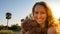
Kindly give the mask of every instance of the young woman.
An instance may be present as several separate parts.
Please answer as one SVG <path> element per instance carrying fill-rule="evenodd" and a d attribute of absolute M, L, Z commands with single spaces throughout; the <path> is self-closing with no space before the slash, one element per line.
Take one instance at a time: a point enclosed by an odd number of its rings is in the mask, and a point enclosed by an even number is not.
<path fill-rule="evenodd" d="M 38 21 L 36 22 L 40 24 L 42 31 L 41 33 L 44 34 L 57 34 L 55 27 L 54 29 L 55 23 L 54 22 L 54 18 L 52 14 L 52 12 L 48 5 L 44 2 L 39 2 L 35 3 L 32 9 L 33 16 L 34 20 Z M 47 33 L 44 33 L 45 32 Z"/>
<path fill-rule="evenodd" d="M 46 30 L 45 32 L 48 34 L 57 34 L 56 31 L 56 29 L 54 27 L 55 23 L 54 25 L 54 20 L 51 10 L 48 5 L 44 2 L 38 2 L 33 6 L 32 10 L 33 16 L 35 20 L 39 23 L 43 31 Z"/>

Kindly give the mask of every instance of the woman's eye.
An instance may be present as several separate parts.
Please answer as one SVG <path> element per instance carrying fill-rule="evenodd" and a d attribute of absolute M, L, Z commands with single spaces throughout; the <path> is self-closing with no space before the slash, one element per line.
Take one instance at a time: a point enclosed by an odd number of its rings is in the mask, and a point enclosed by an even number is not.
<path fill-rule="evenodd" d="M 43 12 L 41 12 L 41 14 L 46 14 Z"/>
<path fill-rule="evenodd" d="M 35 12 L 35 14 L 38 14 L 38 12 Z"/>

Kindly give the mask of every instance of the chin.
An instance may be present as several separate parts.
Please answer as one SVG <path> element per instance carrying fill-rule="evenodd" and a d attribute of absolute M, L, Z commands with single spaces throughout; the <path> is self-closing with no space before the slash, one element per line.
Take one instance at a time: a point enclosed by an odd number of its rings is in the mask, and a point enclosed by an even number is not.
<path fill-rule="evenodd" d="M 37 23 L 42 24 L 45 22 L 40 22 L 40 21 Z"/>

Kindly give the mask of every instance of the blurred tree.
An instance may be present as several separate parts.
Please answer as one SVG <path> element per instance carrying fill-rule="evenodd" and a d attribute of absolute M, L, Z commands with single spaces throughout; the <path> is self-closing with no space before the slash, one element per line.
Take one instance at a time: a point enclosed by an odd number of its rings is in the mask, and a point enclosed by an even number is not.
<path fill-rule="evenodd" d="M 7 26 L 1 25 L 0 26 L 0 30 L 4 30 L 7 29 Z"/>
<path fill-rule="evenodd" d="M 33 14 L 29 14 L 29 18 L 31 19 L 35 19 L 33 17 Z"/>
<path fill-rule="evenodd" d="M 21 19 L 21 22 L 25 21 L 23 20 L 25 19 Z"/>
<path fill-rule="evenodd" d="M 0 26 L 0 30 L 2 30 L 4 27 L 5 26 Z"/>
<path fill-rule="evenodd" d="M 26 16 L 26 20 L 27 19 L 30 17 Z"/>
<path fill-rule="evenodd" d="M 21 27 L 17 24 L 13 25 L 10 27 L 10 30 L 19 31 L 21 30 Z"/>

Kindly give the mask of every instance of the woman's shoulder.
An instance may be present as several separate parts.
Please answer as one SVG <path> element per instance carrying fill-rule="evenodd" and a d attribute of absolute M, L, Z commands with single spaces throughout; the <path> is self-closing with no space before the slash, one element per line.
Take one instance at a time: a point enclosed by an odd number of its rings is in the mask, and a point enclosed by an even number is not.
<path fill-rule="evenodd" d="M 53 27 L 49 27 L 47 31 L 47 34 L 57 34 L 56 29 Z"/>

